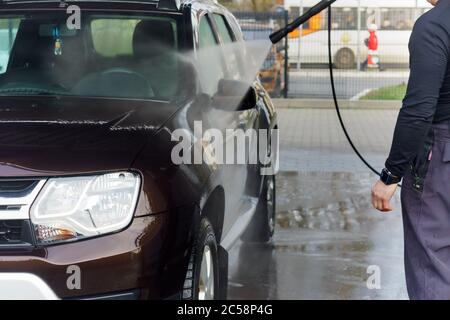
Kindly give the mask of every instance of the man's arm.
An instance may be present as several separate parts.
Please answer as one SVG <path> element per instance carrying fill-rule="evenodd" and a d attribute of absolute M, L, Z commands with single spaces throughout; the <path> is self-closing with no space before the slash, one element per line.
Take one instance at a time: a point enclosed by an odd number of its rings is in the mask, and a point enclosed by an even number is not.
<path fill-rule="evenodd" d="M 447 68 L 449 52 L 449 36 L 443 26 L 437 21 L 430 19 L 424 19 L 417 22 L 412 33 L 409 46 L 410 50 L 410 64 L 411 72 L 406 96 L 399 114 L 389 157 L 386 162 L 386 167 L 391 173 L 400 178 L 403 176 L 409 164 L 413 159 L 419 149 L 424 143 L 435 113 L 440 92 Z"/>
<path fill-rule="evenodd" d="M 389 157 L 386 162 L 386 169 L 398 179 L 402 178 L 408 166 L 424 143 L 434 117 L 441 89 L 447 69 L 450 43 L 450 38 L 444 26 L 432 17 L 426 16 L 418 20 L 413 30 L 409 44 L 410 54 L 410 66 L 411 72 L 406 95 L 398 117 L 391 149 Z M 393 211 L 390 201 L 397 188 L 397 183 L 389 185 L 379 180 L 372 189 L 372 203 L 375 208 L 384 212 Z"/>

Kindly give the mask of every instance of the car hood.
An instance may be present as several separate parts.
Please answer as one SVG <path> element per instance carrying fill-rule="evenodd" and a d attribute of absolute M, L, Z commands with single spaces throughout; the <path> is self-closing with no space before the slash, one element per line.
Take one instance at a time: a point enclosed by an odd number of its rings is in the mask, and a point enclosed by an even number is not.
<path fill-rule="evenodd" d="M 178 108 L 176 105 L 162 101 L 155 101 L 54 97 L 17 97 L 13 98 L 0 98 L 0 177 L 21 176 L 50 176 L 128 169 L 142 148 Z"/>

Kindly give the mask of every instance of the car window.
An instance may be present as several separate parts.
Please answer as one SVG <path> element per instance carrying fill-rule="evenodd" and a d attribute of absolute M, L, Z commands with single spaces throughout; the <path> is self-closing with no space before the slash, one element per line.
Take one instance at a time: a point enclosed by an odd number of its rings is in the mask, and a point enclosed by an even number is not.
<path fill-rule="evenodd" d="M 179 70 L 177 25 L 174 19 L 154 16 L 144 18 L 135 17 L 104 17 L 96 18 L 91 21 L 91 27 L 92 39 L 95 52 L 104 58 L 118 58 L 117 62 L 126 57 L 127 62 L 113 63 L 112 67 L 124 68 L 137 73 L 136 81 L 139 75 L 147 80 L 152 94 L 163 98 L 177 96 Z"/>
<path fill-rule="evenodd" d="M 6 71 L 10 56 L 10 52 L 14 43 L 16 36 L 18 27 L 20 23 L 20 19 L 16 18 L 17 19 L 11 18 L 5 19 L 0 19 L 0 74 L 6 73 Z"/>
<path fill-rule="evenodd" d="M 199 40 L 198 65 L 197 71 L 199 76 L 203 91 L 211 96 L 216 94 L 219 80 L 224 78 L 225 72 L 224 72 L 220 48 L 216 39 L 210 22 L 207 16 L 201 18 L 199 26 Z"/>
<path fill-rule="evenodd" d="M 218 14 L 214 14 L 214 17 L 220 37 L 224 45 L 223 47 L 226 59 L 227 59 L 227 65 L 231 78 L 239 80 L 241 76 L 238 59 L 239 51 L 239 47 L 235 45 L 232 45 L 233 41 L 233 37 L 232 36 L 231 31 L 225 17 Z"/>
<path fill-rule="evenodd" d="M 132 42 L 134 32 L 136 25 L 141 21 L 137 19 L 96 19 L 91 22 L 91 27 L 93 43 L 94 48 L 97 53 L 105 57 L 114 57 L 122 55 L 132 55 L 133 51 Z"/>
<path fill-rule="evenodd" d="M 241 40 L 242 36 L 241 28 L 239 24 L 237 22 L 235 18 L 236 17 L 232 17 L 228 19 L 228 21 L 234 33 L 235 37 L 237 40 Z"/>
<path fill-rule="evenodd" d="M 181 94 L 192 94 L 184 90 L 180 92 L 180 82 L 181 64 L 179 54 L 179 41 L 184 38 L 180 35 L 184 29 L 180 27 L 180 21 L 178 17 L 159 15 L 113 14 L 85 11 L 80 29 L 68 29 L 65 15 L 61 15 L 59 10 L 50 10 L 38 15 L 26 14 L 16 21 L 0 12 L 0 96 L 15 95 L 39 95 L 82 96 L 102 98 L 111 97 L 117 98 L 158 99 L 168 100 L 179 99 Z"/>
<path fill-rule="evenodd" d="M 217 42 L 215 36 L 208 18 L 205 16 L 200 20 L 199 29 L 199 47 L 201 48 L 212 47 L 217 45 Z"/>
<path fill-rule="evenodd" d="M 214 14 L 214 18 L 216 22 L 219 34 L 221 38 L 224 43 L 231 43 L 233 40 L 226 22 L 224 17 L 223 16 L 218 14 Z"/>
<path fill-rule="evenodd" d="M 143 19 L 105 18 L 100 18 L 98 19 L 94 19 L 91 23 L 91 29 L 94 48 L 97 53 L 105 57 L 130 56 L 133 54 L 133 38 L 136 27 Z M 147 20 L 169 22 L 172 24 L 172 35 L 170 35 L 173 39 L 177 40 L 176 31 L 176 26 L 175 22 L 164 18 L 154 17 Z"/>

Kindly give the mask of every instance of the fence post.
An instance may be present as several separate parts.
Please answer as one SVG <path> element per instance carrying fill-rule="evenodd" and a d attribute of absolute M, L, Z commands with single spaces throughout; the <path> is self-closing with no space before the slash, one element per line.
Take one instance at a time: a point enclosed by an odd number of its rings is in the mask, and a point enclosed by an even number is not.
<path fill-rule="evenodd" d="M 289 82 L 289 63 L 288 59 L 289 57 L 288 53 L 289 45 L 288 40 L 288 36 L 286 36 L 285 39 L 285 51 L 284 72 L 284 92 L 283 94 L 284 98 L 288 98 Z M 289 12 L 288 10 L 284 10 L 284 26 L 286 26 L 289 22 Z"/>
<path fill-rule="evenodd" d="M 303 26 L 302 24 L 299 28 L 298 44 L 297 61 L 297 70 L 298 72 L 301 68 L 301 54 L 302 42 Z M 304 13 L 304 9 L 303 0 L 301 0 L 300 11 L 299 15 L 302 16 Z"/>
<path fill-rule="evenodd" d="M 361 8 L 361 2 L 362 1 L 358 0 L 357 15 L 357 70 L 360 71 L 361 71 L 361 30 L 362 25 Z"/>

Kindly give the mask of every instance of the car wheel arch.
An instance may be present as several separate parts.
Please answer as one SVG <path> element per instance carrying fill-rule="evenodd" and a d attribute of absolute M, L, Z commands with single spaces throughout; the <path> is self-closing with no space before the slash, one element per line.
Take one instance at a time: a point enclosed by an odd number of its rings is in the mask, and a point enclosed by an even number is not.
<path fill-rule="evenodd" d="M 223 226 L 225 211 L 225 192 L 222 186 L 217 186 L 211 191 L 201 207 L 201 218 L 206 217 L 213 227 L 218 242 L 220 242 L 222 234 Z"/>

